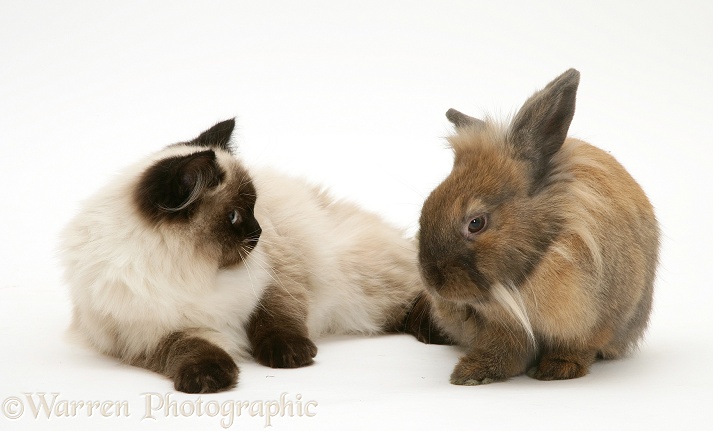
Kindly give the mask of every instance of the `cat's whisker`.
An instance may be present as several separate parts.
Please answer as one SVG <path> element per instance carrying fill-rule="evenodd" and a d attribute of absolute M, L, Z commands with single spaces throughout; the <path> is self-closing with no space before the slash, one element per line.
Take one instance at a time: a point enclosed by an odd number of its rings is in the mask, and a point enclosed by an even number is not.
<path fill-rule="evenodd" d="M 307 305 L 295 297 L 290 290 L 284 284 L 280 278 L 280 274 L 274 269 L 267 264 L 267 262 L 260 262 L 260 258 L 256 257 L 255 262 L 257 264 L 272 278 L 276 285 L 286 292 L 291 297 L 297 302 L 305 307 Z M 288 275 L 283 273 L 282 275 L 294 282 L 297 282 Z"/>
<path fill-rule="evenodd" d="M 256 290 L 255 287 L 255 280 L 251 271 L 250 265 L 249 264 L 246 258 L 248 253 L 245 249 L 241 247 L 239 250 L 239 254 L 241 255 L 241 259 L 243 263 L 245 266 L 250 282 L 250 286 L 252 290 L 256 297 L 260 297 Z"/>
<path fill-rule="evenodd" d="M 303 266 L 302 270 L 307 274 L 308 274 L 314 278 L 323 281 L 327 281 L 327 279 L 321 274 L 310 270 Z M 274 254 L 271 254 L 270 258 L 278 263 L 285 264 L 291 264 L 292 262 L 288 260 L 281 258 Z M 278 245 L 278 243 L 266 240 L 261 237 L 258 242 L 268 245 Z"/>

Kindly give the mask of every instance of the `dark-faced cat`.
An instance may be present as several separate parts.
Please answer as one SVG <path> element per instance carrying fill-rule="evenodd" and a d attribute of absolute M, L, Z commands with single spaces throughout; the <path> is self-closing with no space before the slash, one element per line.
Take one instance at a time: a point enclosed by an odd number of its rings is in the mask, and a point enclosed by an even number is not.
<path fill-rule="evenodd" d="M 235 360 L 252 355 L 259 363 L 272 367 L 292 368 L 310 365 L 317 352 L 313 339 L 327 333 L 354 333 L 411 332 L 423 341 L 442 342 L 439 333 L 430 333 L 430 305 L 419 293 L 423 287 L 418 271 L 416 245 L 379 218 L 351 204 L 335 200 L 308 183 L 268 170 L 248 170 L 233 154 L 229 144 L 235 121 L 229 120 L 216 125 L 191 141 L 171 145 L 122 172 L 118 177 L 87 201 L 62 235 L 62 257 L 74 307 L 72 327 L 97 350 L 172 378 L 177 390 L 193 393 L 223 391 L 237 384 L 238 370 Z"/>

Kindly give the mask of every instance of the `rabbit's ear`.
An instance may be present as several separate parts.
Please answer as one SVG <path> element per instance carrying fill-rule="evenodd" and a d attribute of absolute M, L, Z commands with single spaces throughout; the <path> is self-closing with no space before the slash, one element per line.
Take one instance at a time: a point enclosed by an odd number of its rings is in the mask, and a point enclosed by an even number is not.
<path fill-rule="evenodd" d="M 482 120 L 469 116 L 458 111 L 452 108 L 451 108 L 446 112 L 446 116 L 450 122 L 454 124 L 456 128 L 472 127 L 481 128 L 486 124 Z"/>
<path fill-rule="evenodd" d="M 508 140 L 515 148 L 518 155 L 532 162 L 535 185 L 545 177 L 550 159 L 561 147 L 567 135 L 574 114 L 576 97 L 580 74 L 576 69 L 570 69 L 551 82 L 543 89 L 537 92 L 529 98 L 515 116 L 508 132 Z"/>

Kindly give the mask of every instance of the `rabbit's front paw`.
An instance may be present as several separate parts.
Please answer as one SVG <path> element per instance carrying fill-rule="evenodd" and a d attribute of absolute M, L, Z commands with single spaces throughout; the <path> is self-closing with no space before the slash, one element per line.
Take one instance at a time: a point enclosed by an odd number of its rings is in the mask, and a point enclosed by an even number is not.
<path fill-rule="evenodd" d="M 544 355 L 537 366 L 528 371 L 528 376 L 541 380 L 547 381 L 554 380 L 563 380 L 581 377 L 588 373 L 590 365 L 594 360 L 594 356 L 593 352 L 579 352 L 575 353 L 553 353 Z"/>
<path fill-rule="evenodd" d="M 478 357 L 467 356 L 462 358 L 455 368 L 450 378 L 450 382 L 455 385 L 474 386 L 486 384 L 499 381 L 503 381 L 508 378 L 503 371 L 500 363 L 496 360 Z"/>

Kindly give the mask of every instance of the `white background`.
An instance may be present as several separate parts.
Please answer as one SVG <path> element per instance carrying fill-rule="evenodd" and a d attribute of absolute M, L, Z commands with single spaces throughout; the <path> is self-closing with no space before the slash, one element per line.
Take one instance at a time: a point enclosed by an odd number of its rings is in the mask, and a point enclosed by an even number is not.
<path fill-rule="evenodd" d="M 300 370 L 273 370 L 250 363 L 241 366 L 241 380 L 235 391 L 201 397 L 201 401 L 274 400 L 283 392 L 318 402 L 315 417 L 283 417 L 272 420 L 275 429 L 710 429 L 713 346 L 711 266 L 711 157 L 713 107 L 713 5 L 704 1 L 638 2 L 605 1 L 495 2 L 459 1 L 407 2 L 363 1 L 184 2 L 180 1 L 60 2 L 0 1 L 0 169 L 2 192 L 0 215 L 0 362 L 0 429 L 169 429 L 182 428 L 221 429 L 219 417 L 177 417 L 158 412 L 156 419 L 145 419 L 144 392 L 172 393 L 171 382 L 155 374 L 125 366 L 64 341 L 63 336 L 71 311 L 55 255 L 58 231 L 74 213 L 78 203 L 123 166 L 167 144 L 191 138 L 218 121 L 237 115 L 240 153 L 248 163 L 270 165 L 330 187 L 336 195 L 351 199 L 414 234 L 422 200 L 448 173 L 452 159 L 443 139 L 452 130 L 443 114 L 451 106 L 477 117 L 489 113 L 505 119 L 534 91 L 571 66 L 582 72 L 576 114 L 569 133 L 613 153 L 645 188 L 656 208 L 664 234 L 654 311 L 648 335 L 639 352 L 624 360 L 596 364 L 584 379 L 543 383 L 524 377 L 482 387 L 452 387 L 447 379 L 459 355 L 457 348 L 421 345 L 408 336 L 343 337 L 320 340 L 316 365 Z M 105 418 L 80 412 L 74 417 L 33 418 L 24 393 L 57 392 L 60 400 L 126 400 L 132 408 L 129 417 Z M 243 414 L 230 429 L 263 428 L 264 419 Z M 26 410 L 20 419 L 8 420 L 14 397 L 20 397 Z M 171 393 L 176 399 L 197 402 L 197 397 Z"/>

